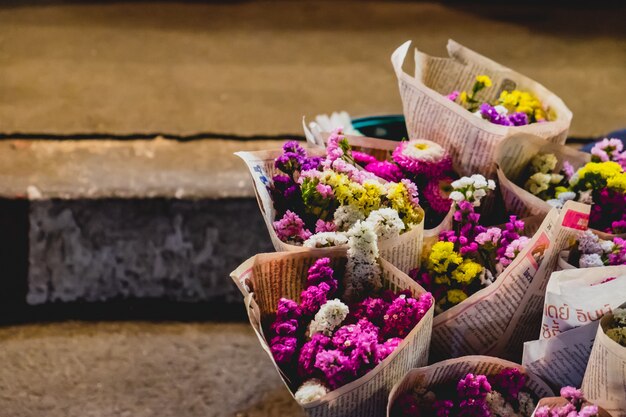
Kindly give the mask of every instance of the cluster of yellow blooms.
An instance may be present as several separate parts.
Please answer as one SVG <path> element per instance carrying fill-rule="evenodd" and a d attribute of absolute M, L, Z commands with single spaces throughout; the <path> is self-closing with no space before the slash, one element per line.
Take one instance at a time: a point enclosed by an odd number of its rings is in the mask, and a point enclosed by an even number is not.
<path fill-rule="evenodd" d="M 345 173 L 338 173 L 331 171 L 326 171 L 320 179 L 320 182 L 331 187 L 334 195 L 340 205 L 350 205 L 357 209 L 367 216 L 373 211 L 385 207 L 390 207 L 396 210 L 403 221 L 407 226 L 419 224 L 423 219 L 424 214 L 421 208 L 412 203 L 410 194 L 404 183 L 388 183 L 384 185 L 374 180 L 366 180 L 361 184 L 351 180 Z"/>
<path fill-rule="evenodd" d="M 502 91 L 499 98 L 499 103 L 508 109 L 508 111 L 512 113 L 517 112 L 522 112 L 526 114 L 531 121 L 541 121 L 548 120 L 548 116 L 540 100 L 533 94 L 529 92 L 517 90 L 511 91 Z"/>
<path fill-rule="evenodd" d="M 443 304 L 448 303 L 453 305 L 457 304 L 467 298 L 467 294 L 460 288 L 454 288 L 454 286 L 459 286 L 464 287 L 471 284 L 483 271 L 483 267 L 478 263 L 466 258 L 454 250 L 454 244 L 451 242 L 439 241 L 432 246 L 428 257 L 426 266 L 428 270 L 434 272 L 434 279 L 436 284 L 441 284 L 452 285 L 451 289 L 447 290 L 446 297 L 439 301 Z"/>
<path fill-rule="evenodd" d="M 626 192 L 626 174 L 619 163 L 612 161 L 604 162 L 590 162 L 577 171 L 577 178 L 573 180 L 571 185 L 577 189 L 588 189 L 599 188 L 605 186 L 622 192 Z"/>

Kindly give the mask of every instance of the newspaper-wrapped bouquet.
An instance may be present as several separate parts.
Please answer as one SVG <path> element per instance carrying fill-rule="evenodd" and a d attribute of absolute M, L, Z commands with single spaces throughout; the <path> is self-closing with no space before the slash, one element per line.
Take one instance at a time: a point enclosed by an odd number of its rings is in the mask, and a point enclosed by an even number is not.
<path fill-rule="evenodd" d="M 626 232 L 626 174 L 623 169 L 626 164 L 626 154 L 622 149 L 622 142 L 616 139 L 605 139 L 594 146 L 591 155 L 563 146 L 550 144 L 537 137 L 522 135 L 506 139 L 498 150 L 496 160 L 499 166 L 498 175 L 506 207 L 509 211 L 521 215 L 546 213 L 551 207 L 562 207 L 565 201 L 573 200 L 592 205 L 589 227 L 602 237 L 606 238 Z"/>
<path fill-rule="evenodd" d="M 348 240 L 348 232 L 355 223 L 362 220 L 372 221 L 390 226 L 377 229 L 381 253 L 383 257 L 405 272 L 419 265 L 423 238 L 424 212 L 420 204 L 416 185 L 406 178 L 392 183 L 360 168 L 354 159 L 350 145 L 341 131 L 334 131 L 326 150 L 320 148 L 304 149 L 296 141 L 287 142 L 281 151 L 238 153 L 247 164 L 254 181 L 255 191 L 274 246 L 279 251 L 296 250 L 303 246 L 309 248 L 322 248 L 345 245 Z"/>
<path fill-rule="evenodd" d="M 412 370 L 395 386 L 390 394 L 387 417 L 436 416 L 457 417 L 530 417 L 538 400 L 542 397 L 552 395 L 551 389 L 541 381 L 518 364 L 493 357 L 481 356 L 468 356 L 436 363 L 430 366 Z"/>
<path fill-rule="evenodd" d="M 593 267 L 611 266 L 626 265 L 626 240 L 619 237 L 615 237 L 607 239 L 602 239 L 595 233 L 590 230 L 581 233 L 573 246 L 568 250 L 562 252 L 560 256 L 558 265 L 560 269 L 586 268 Z"/>
<path fill-rule="evenodd" d="M 626 303 L 611 313 L 604 315 L 600 322 L 582 384 L 582 389 L 589 400 L 605 409 L 614 417 L 626 417 L 626 397 L 625 393 L 626 381 Z"/>
<path fill-rule="evenodd" d="M 415 77 L 405 73 L 402 67 L 410 46 L 410 41 L 400 46 L 392 55 L 391 60 L 397 76 L 409 137 L 414 138 L 426 138 L 440 144 L 448 150 L 461 169 L 460 175 L 469 175 L 478 172 L 492 179 L 495 175 L 494 155 L 497 146 L 505 137 L 518 132 L 533 133 L 551 142 L 561 144 L 565 142 L 572 115 L 561 99 L 538 83 L 450 40 L 447 46 L 450 58 L 431 57 L 415 49 Z"/>
<path fill-rule="evenodd" d="M 585 400 L 582 391 L 571 386 L 566 386 L 560 389 L 560 397 L 554 397 L 544 398 L 540 400 L 535 411 L 531 417 L 559 417 L 563 416 L 570 417 L 611 417 L 611 415 L 604 409 Z"/>
<path fill-rule="evenodd" d="M 427 364 L 434 304 L 431 295 L 394 266 L 379 257 L 375 225 L 367 221 L 359 221 L 350 232 L 347 252 L 341 248 L 258 255 L 242 265 L 231 275 L 245 297 L 251 323 L 263 347 L 267 351 L 294 397 L 310 416 L 375 416 L 384 410 L 385 400 L 394 382 L 412 367 Z"/>

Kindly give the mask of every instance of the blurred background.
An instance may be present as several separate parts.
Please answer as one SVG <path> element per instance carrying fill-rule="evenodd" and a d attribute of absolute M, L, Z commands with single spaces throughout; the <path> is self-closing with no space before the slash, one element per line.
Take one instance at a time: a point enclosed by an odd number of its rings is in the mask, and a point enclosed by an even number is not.
<path fill-rule="evenodd" d="M 626 127 L 626 5 L 619 2 L 537 2 L 301 1 L 259 1 L 117 2 L 29 0 L 0 3 L 0 334 L 0 416 L 302 416 L 253 334 L 228 273 L 249 256 L 272 248 L 244 166 L 232 153 L 239 150 L 275 149 L 287 138 L 303 139 L 302 118 L 344 109 L 355 117 L 402 114 L 402 106 L 389 55 L 407 39 L 424 52 L 445 57 L 447 39 L 452 39 L 543 84 L 562 98 L 574 114 L 569 141 L 576 146 Z"/>

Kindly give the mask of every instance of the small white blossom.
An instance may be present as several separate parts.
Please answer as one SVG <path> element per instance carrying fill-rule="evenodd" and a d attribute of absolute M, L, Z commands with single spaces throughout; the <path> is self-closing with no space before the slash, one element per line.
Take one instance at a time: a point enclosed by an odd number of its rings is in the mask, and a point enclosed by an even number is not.
<path fill-rule="evenodd" d="M 320 248 L 336 246 L 347 244 L 348 239 L 345 233 L 339 232 L 321 232 L 313 235 L 306 240 L 303 244 L 304 247 L 315 248 Z"/>
<path fill-rule="evenodd" d="M 488 180 L 483 176 L 479 174 L 475 174 L 470 177 L 463 177 L 451 183 L 454 190 L 450 194 L 450 198 L 457 203 L 461 201 L 466 200 L 473 203 L 474 206 L 480 206 L 480 202 L 487 194 L 488 190 L 494 190 L 496 186 L 495 182 L 492 180 Z"/>
<path fill-rule="evenodd" d="M 457 202 L 464 200 L 464 196 L 461 192 L 457 191 L 453 191 L 449 194 L 449 198 L 454 201 Z"/>
<path fill-rule="evenodd" d="M 298 389 L 294 395 L 295 399 L 301 404 L 306 404 L 320 399 L 330 391 L 320 380 L 315 379 L 311 379 L 304 382 Z"/>
<path fill-rule="evenodd" d="M 350 299 L 382 288 L 381 271 L 378 261 L 378 253 L 377 237 L 372 224 L 368 222 L 359 221 L 348 232 L 348 242 L 349 248 L 347 252 L 348 258 L 344 277 L 346 297 Z"/>
<path fill-rule="evenodd" d="M 546 203 L 552 207 L 555 208 L 560 209 L 563 207 L 564 203 L 559 199 L 548 199 L 550 200 L 546 200 Z"/>
<path fill-rule="evenodd" d="M 328 336 L 332 335 L 332 333 L 346 318 L 349 312 L 349 307 L 338 299 L 333 299 L 325 302 L 320 308 L 311 322 L 308 329 L 309 337 L 316 333 L 322 333 Z"/>
<path fill-rule="evenodd" d="M 342 231 L 346 231 L 352 227 L 356 222 L 365 218 L 364 214 L 358 209 L 351 205 L 345 205 L 337 208 L 334 214 L 334 222 L 338 230 Z"/>
<path fill-rule="evenodd" d="M 404 222 L 400 218 L 397 211 L 391 208 L 384 208 L 372 211 L 365 221 L 372 224 L 373 229 L 380 241 L 398 237 L 405 228 Z"/>
<path fill-rule="evenodd" d="M 603 252 L 603 253 L 608 254 L 614 251 L 615 245 L 613 242 L 614 241 L 606 240 L 600 240 L 600 246 Z"/>

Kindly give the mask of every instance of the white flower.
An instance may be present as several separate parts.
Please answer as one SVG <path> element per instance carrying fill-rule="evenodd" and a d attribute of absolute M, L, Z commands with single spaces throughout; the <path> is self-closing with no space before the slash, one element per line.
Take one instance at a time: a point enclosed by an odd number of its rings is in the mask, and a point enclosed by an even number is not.
<path fill-rule="evenodd" d="M 365 218 L 364 214 L 358 209 L 351 205 L 345 205 L 337 208 L 334 214 L 334 222 L 338 230 L 342 231 L 346 231 L 352 227 L 356 222 Z"/>
<path fill-rule="evenodd" d="M 473 179 L 473 184 L 475 188 L 483 188 L 487 187 L 488 184 L 486 179 L 483 175 L 477 174 L 475 174 L 471 176 L 472 181 Z"/>
<path fill-rule="evenodd" d="M 488 179 L 488 183 L 487 187 L 491 190 L 495 190 L 496 186 L 496 185 L 495 181 L 490 179 L 489 181 Z"/>
<path fill-rule="evenodd" d="M 398 237 L 405 228 L 404 222 L 400 218 L 396 210 L 389 208 L 384 208 L 372 211 L 365 221 L 371 224 L 380 241 Z"/>
<path fill-rule="evenodd" d="M 569 181 L 569 183 L 571 186 L 575 186 L 578 183 L 579 179 L 579 171 L 576 171 L 572 176 Z"/>
<path fill-rule="evenodd" d="M 344 245 L 349 241 L 345 233 L 339 232 L 321 232 L 313 235 L 306 240 L 303 244 L 304 247 L 315 248 L 320 248 L 336 246 Z"/>
<path fill-rule="evenodd" d="M 592 253 L 590 254 L 585 254 L 581 255 L 579 262 L 579 266 L 582 268 L 597 267 L 605 266 L 600 255 L 596 253 Z"/>
<path fill-rule="evenodd" d="M 574 200 L 576 196 L 576 193 L 571 191 L 565 191 L 557 194 L 557 196 L 559 200 L 560 200 L 564 203 L 566 201 Z"/>
<path fill-rule="evenodd" d="M 348 258 L 344 275 L 345 287 L 345 294 L 347 298 L 352 299 L 382 288 L 381 271 L 378 261 L 378 253 L 377 237 L 373 225 L 369 222 L 359 221 L 348 232 L 348 242 L 349 248 L 347 252 Z"/>
<path fill-rule="evenodd" d="M 317 400 L 321 398 L 329 392 L 329 390 L 320 380 L 316 379 L 311 379 L 304 382 L 298 389 L 294 395 L 295 399 L 301 404 L 306 404 Z"/>
<path fill-rule="evenodd" d="M 328 336 L 332 335 L 333 330 L 343 322 L 349 313 L 349 307 L 338 299 L 333 299 L 325 302 L 320 308 L 311 322 L 308 329 L 309 337 L 316 333 L 321 332 Z"/>
<path fill-rule="evenodd" d="M 561 209 L 562 208 L 564 203 L 559 199 L 548 199 L 550 200 L 546 200 L 546 203 L 552 207 L 559 209 Z"/>
<path fill-rule="evenodd" d="M 498 113 L 498 114 L 502 115 L 506 115 L 508 114 L 508 110 L 505 106 L 501 105 L 497 105 L 493 107 Z"/>
<path fill-rule="evenodd" d="M 463 201 L 464 200 L 464 196 L 461 192 L 457 191 L 453 191 L 449 194 L 449 198 L 454 201 L 457 202 Z"/>
<path fill-rule="evenodd" d="M 612 242 L 614 241 L 606 240 L 600 240 L 600 246 L 602 250 L 605 254 L 609 254 L 610 253 L 614 250 L 615 246 L 616 245 Z"/>
<path fill-rule="evenodd" d="M 423 139 L 416 139 L 408 142 L 404 147 L 401 153 L 405 156 L 425 162 L 436 162 L 441 160 L 445 155 L 445 149 L 435 142 Z"/>
<path fill-rule="evenodd" d="M 600 241 L 599 237 L 590 230 L 586 230 L 580 234 L 578 244 L 579 251 L 583 254 L 602 254 L 603 252 L 602 246 L 600 245 Z"/>

